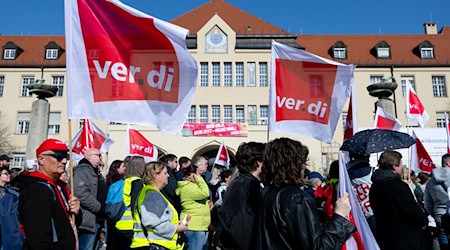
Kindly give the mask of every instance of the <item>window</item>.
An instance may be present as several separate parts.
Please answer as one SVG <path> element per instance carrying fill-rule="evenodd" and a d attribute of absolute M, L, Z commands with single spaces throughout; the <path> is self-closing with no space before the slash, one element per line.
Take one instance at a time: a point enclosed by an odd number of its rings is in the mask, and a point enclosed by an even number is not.
<path fill-rule="evenodd" d="M 194 105 L 193 104 L 190 108 L 188 115 L 188 122 L 196 122 L 196 106 Z"/>
<path fill-rule="evenodd" d="M 200 65 L 200 86 L 204 87 L 208 86 L 208 63 L 206 62 L 201 62 Z"/>
<path fill-rule="evenodd" d="M 420 50 L 421 54 L 421 58 L 424 59 L 430 59 L 434 58 L 433 48 L 421 48 Z"/>
<path fill-rule="evenodd" d="M 411 84 L 414 90 L 415 88 L 414 77 L 412 76 L 402 76 L 401 79 L 402 95 L 404 97 L 405 97 L 406 87 L 406 83 L 408 80 Z"/>
<path fill-rule="evenodd" d="M 445 97 L 447 96 L 446 91 L 445 80 L 444 76 L 432 76 L 432 83 L 433 93 L 434 97 Z"/>
<path fill-rule="evenodd" d="M 4 84 L 5 78 L 4 76 L 0 76 L 0 96 L 3 96 L 4 88 Z"/>
<path fill-rule="evenodd" d="M 346 57 L 346 48 L 334 48 L 333 50 L 333 54 L 335 59 L 345 59 Z"/>
<path fill-rule="evenodd" d="M 251 125 L 256 125 L 257 123 L 257 114 L 256 105 L 249 105 L 247 106 L 248 112 L 248 124 Z"/>
<path fill-rule="evenodd" d="M 4 49 L 3 59 L 8 60 L 14 60 L 16 56 L 16 49 Z"/>
<path fill-rule="evenodd" d="M 232 106 L 230 105 L 225 105 L 224 108 L 224 122 L 227 123 L 232 123 L 232 117 L 233 119 L 232 112 Z"/>
<path fill-rule="evenodd" d="M 310 86 L 310 97 L 323 97 L 324 95 L 324 85 L 323 76 L 321 75 L 311 75 L 309 76 Z"/>
<path fill-rule="evenodd" d="M 59 134 L 60 132 L 60 127 L 61 113 L 59 112 L 51 112 L 49 115 L 48 133 L 49 135 L 54 134 Z"/>
<path fill-rule="evenodd" d="M 266 105 L 260 105 L 260 124 L 264 125 L 268 124 L 268 106 Z"/>
<path fill-rule="evenodd" d="M 384 59 L 389 58 L 390 58 L 390 48 L 377 48 L 377 57 L 380 58 Z"/>
<path fill-rule="evenodd" d="M 243 105 L 240 105 L 236 106 L 236 122 L 239 123 L 245 123 L 245 122 L 244 106 Z"/>
<path fill-rule="evenodd" d="M 217 123 L 221 122 L 220 121 L 220 106 L 218 105 L 212 105 L 212 122 Z"/>
<path fill-rule="evenodd" d="M 218 62 L 213 62 L 212 65 L 212 86 L 216 87 L 220 86 L 220 63 Z"/>
<path fill-rule="evenodd" d="M 63 96 L 64 84 L 64 76 L 53 76 L 52 79 L 52 85 L 57 87 L 58 89 L 57 93 L 56 94 L 57 97 L 61 97 Z"/>
<path fill-rule="evenodd" d="M 436 123 L 438 128 L 445 128 L 446 124 L 445 123 L 445 113 L 443 112 L 436 112 Z"/>
<path fill-rule="evenodd" d="M 58 49 L 46 49 L 46 57 L 44 58 L 49 59 L 57 59 L 58 57 Z"/>
<path fill-rule="evenodd" d="M 230 62 L 224 62 L 224 85 L 225 87 L 229 87 L 232 86 L 232 63 Z"/>
<path fill-rule="evenodd" d="M 268 85 L 268 67 L 267 62 L 260 62 L 259 65 L 259 82 L 261 87 L 267 87 Z"/>
<path fill-rule="evenodd" d="M 13 155 L 13 159 L 12 163 L 13 167 L 18 167 L 20 168 L 24 167 L 25 163 L 25 154 L 23 153 L 17 153 Z"/>
<path fill-rule="evenodd" d="M 348 114 L 347 112 L 342 112 L 342 126 L 345 131 L 346 127 L 346 126 Z"/>
<path fill-rule="evenodd" d="M 30 113 L 28 112 L 19 112 L 18 115 L 17 119 L 16 134 L 28 134 L 29 130 L 30 118 Z"/>
<path fill-rule="evenodd" d="M 381 83 L 382 81 L 383 76 L 370 76 L 370 84 L 374 84 Z"/>
<path fill-rule="evenodd" d="M 247 86 L 254 87 L 256 86 L 256 63 L 254 62 L 248 62 L 247 65 Z"/>
<path fill-rule="evenodd" d="M 34 83 L 34 77 L 22 77 L 22 83 L 21 92 L 21 96 L 26 97 L 31 96 L 27 87 L 29 85 Z"/>
<path fill-rule="evenodd" d="M 236 86 L 239 87 L 243 87 L 244 85 L 244 64 L 241 62 L 236 62 Z"/>
<path fill-rule="evenodd" d="M 201 105 L 200 108 L 200 122 L 206 123 L 207 121 L 208 123 L 208 106 L 206 105 Z"/>

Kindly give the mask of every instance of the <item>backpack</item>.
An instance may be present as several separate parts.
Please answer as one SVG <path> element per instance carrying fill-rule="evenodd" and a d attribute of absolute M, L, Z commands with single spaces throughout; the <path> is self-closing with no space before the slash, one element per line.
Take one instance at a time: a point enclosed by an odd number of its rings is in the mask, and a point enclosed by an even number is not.
<path fill-rule="evenodd" d="M 107 219 L 112 220 L 110 221 L 116 222 L 120 220 L 126 209 L 126 207 L 124 203 L 123 198 L 124 179 L 120 179 L 122 180 L 117 181 L 110 185 L 108 189 L 107 198 L 105 204 L 106 204 L 105 208 L 105 212 Z"/>

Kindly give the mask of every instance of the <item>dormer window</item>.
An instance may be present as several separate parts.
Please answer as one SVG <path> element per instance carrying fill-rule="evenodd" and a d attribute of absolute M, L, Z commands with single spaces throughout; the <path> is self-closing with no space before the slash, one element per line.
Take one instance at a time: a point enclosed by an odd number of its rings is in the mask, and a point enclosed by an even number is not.
<path fill-rule="evenodd" d="M 329 51 L 329 54 L 335 59 L 347 59 L 347 47 L 342 41 L 338 41 L 333 45 Z"/>
<path fill-rule="evenodd" d="M 433 59 L 435 58 L 434 51 L 434 45 L 429 42 L 430 41 L 425 40 L 418 46 L 420 53 L 420 57 L 423 59 Z"/>
<path fill-rule="evenodd" d="M 377 53 L 376 54 L 377 59 L 390 59 L 391 57 L 390 49 L 390 45 L 386 42 L 385 41 L 381 41 L 375 45 L 375 51 L 371 51 L 373 52 Z"/>
<path fill-rule="evenodd" d="M 46 57 L 44 58 L 49 59 L 57 59 L 58 57 L 58 49 L 46 49 Z"/>
<path fill-rule="evenodd" d="M 16 49 L 4 49 L 3 59 L 8 60 L 14 60 L 16 56 Z"/>
<path fill-rule="evenodd" d="M 48 60 L 56 60 L 61 56 L 64 51 L 59 45 L 52 41 L 45 46 L 45 59 Z"/>

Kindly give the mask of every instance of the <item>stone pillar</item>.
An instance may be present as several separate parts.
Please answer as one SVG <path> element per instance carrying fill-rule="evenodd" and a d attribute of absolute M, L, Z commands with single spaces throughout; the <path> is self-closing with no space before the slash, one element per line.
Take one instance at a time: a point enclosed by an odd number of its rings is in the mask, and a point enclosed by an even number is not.
<path fill-rule="evenodd" d="M 48 133 L 48 126 L 49 120 L 50 106 L 49 102 L 45 99 L 38 99 L 32 103 L 32 107 L 30 117 L 30 121 L 26 152 L 26 160 L 31 160 L 36 158 L 35 151 L 42 142 L 47 139 Z"/>
<path fill-rule="evenodd" d="M 392 77 L 388 77 L 390 78 L 383 78 L 382 82 L 380 83 L 372 84 L 367 87 L 368 92 L 369 91 L 370 96 L 378 97 L 378 99 L 375 104 L 375 112 L 377 107 L 378 107 L 382 108 L 385 112 L 390 114 L 396 117 L 395 104 L 394 100 L 390 99 L 389 97 L 394 94 L 394 92 L 397 87 L 397 83 L 396 83 L 394 78 Z"/>

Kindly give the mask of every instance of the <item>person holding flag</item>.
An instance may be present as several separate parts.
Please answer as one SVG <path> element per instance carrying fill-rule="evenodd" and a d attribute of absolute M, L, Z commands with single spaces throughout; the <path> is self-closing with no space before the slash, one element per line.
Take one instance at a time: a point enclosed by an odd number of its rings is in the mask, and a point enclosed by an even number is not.
<path fill-rule="evenodd" d="M 267 183 L 269 187 L 263 198 L 263 202 L 259 216 L 260 224 L 256 245 L 256 249 L 340 249 L 356 229 L 354 225 L 346 218 L 351 210 L 348 192 L 336 201 L 335 208 L 335 213 L 327 224 L 322 227 L 313 198 L 300 189 L 309 152 L 308 148 L 300 142 L 287 138 L 279 138 L 268 143 L 265 150 L 262 172 L 262 177 Z"/>

